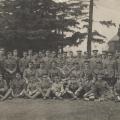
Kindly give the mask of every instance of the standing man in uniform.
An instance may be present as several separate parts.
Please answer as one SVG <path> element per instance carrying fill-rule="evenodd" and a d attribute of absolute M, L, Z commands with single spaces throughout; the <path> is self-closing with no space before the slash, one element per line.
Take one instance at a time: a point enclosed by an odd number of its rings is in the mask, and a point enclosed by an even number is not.
<path fill-rule="evenodd" d="M 17 73 L 19 70 L 19 62 L 20 58 L 18 56 L 18 50 L 16 49 L 14 50 L 13 51 L 13 59 L 16 61 L 17 65 Z"/>
<path fill-rule="evenodd" d="M 28 54 L 27 58 L 29 62 L 32 62 L 33 58 L 33 53 L 32 49 L 30 49 L 28 50 Z"/>
<path fill-rule="evenodd" d="M 105 66 L 107 63 L 107 51 L 102 51 L 101 59 L 103 66 L 104 69 L 105 67 Z"/>
<path fill-rule="evenodd" d="M 19 70 L 22 75 L 24 71 L 27 67 L 29 60 L 28 62 L 27 56 L 27 52 L 25 51 L 23 52 L 23 56 L 19 61 Z"/>
<path fill-rule="evenodd" d="M 70 51 L 69 53 L 69 57 L 67 59 L 67 65 L 69 68 L 70 69 L 71 69 L 73 64 L 75 60 L 75 57 L 73 55 L 73 51 Z"/>
<path fill-rule="evenodd" d="M 34 65 L 35 68 L 37 69 L 38 68 L 41 61 L 43 61 L 43 55 L 42 51 L 39 51 L 38 54 L 38 56 L 34 57 L 34 59 L 32 61 Z"/>
<path fill-rule="evenodd" d="M 91 66 L 92 70 L 94 70 L 96 66 L 97 62 L 95 62 L 100 60 L 100 58 L 98 56 L 98 50 L 93 50 L 93 55 L 90 61 Z"/>
<path fill-rule="evenodd" d="M 107 62 L 105 66 L 105 69 L 106 73 L 105 71 L 106 77 L 106 79 L 109 85 L 113 88 L 114 84 L 115 86 L 116 80 L 116 62 L 114 58 L 113 59 L 113 54 L 114 53 L 110 52 L 109 51 L 108 56 Z"/>
<path fill-rule="evenodd" d="M 8 52 L 7 57 L 4 62 L 5 76 L 5 77 L 7 81 L 8 87 L 10 82 L 11 81 L 12 81 L 16 73 L 17 69 L 17 64 L 16 60 L 12 57 L 12 52 Z"/>
<path fill-rule="evenodd" d="M 0 50 L 0 74 L 1 72 L 3 76 L 5 72 L 4 67 L 4 62 L 6 58 L 5 53 L 5 49 L 3 48 L 1 49 Z"/>
<path fill-rule="evenodd" d="M 82 55 L 82 51 L 77 51 L 77 55 L 76 59 L 79 64 L 80 68 L 81 71 L 83 68 L 84 59 L 83 59 Z"/>
<path fill-rule="evenodd" d="M 48 68 L 49 70 L 50 65 L 51 55 L 49 50 L 48 49 L 45 53 L 45 57 L 42 59 L 45 61 L 46 65 Z"/>

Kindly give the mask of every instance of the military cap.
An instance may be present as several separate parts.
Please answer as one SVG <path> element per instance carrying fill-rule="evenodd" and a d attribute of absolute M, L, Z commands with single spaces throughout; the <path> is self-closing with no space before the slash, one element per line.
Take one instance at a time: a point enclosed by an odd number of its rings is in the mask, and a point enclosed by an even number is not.
<path fill-rule="evenodd" d="M 98 52 L 98 50 L 94 50 L 91 52 Z"/>
<path fill-rule="evenodd" d="M 4 48 L 0 48 L 0 51 L 4 51 L 5 49 Z"/>
<path fill-rule="evenodd" d="M 102 77 L 104 77 L 104 73 L 103 72 L 99 72 L 101 73 L 97 74 L 97 76 Z"/>
<path fill-rule="evenodd" d="M 102 53 L 103 54 L 107 54 L 107 50 L 103 50 Z"/>
<path fill-rule="evenodd" d="M 88 54 L 87 50 L 86 52 L 85 50 L 84 54 Z"/>
<path fill-rule="evenodd" d="M 46 63 L 44 62 L 46 61 L 42 60 L 38 63 L 42 64 L 40 63 Z"/>
<path fill-rule="evenodd" d="M 52 60 L 50 63 L 52 64 L 53 63 L 57 64 L 57 61 L 56 60 Z"/>
<path fill-rule="evenodd" d="M 63 53 L 67 54 L 67 52 L 65 50 Z"/>
<path fill-rule="evenodd" d="M 84 62 L 85 63 L 89 63 L 91 61 L 89 59 L 85 59 Z"/>
<path fill-rule="evenodd" d="M 49 75 L 48 74 L 47 72 L 46 72 L 45 71 L 42 75 L 43 78 Z"/>
<path fill-rule="evenodd" d="M 76 75 L 74 74 L 70 74 L 70 78 L 76 78 Z"/>
<path fill-rule="evenodd" d="M 54 51 L 52 51 L 52 54 L 56 54 L 56 52 Z"/>
<path fill-rule="evenodd" d="M 109 56 L 113 55 L 113 52 L 110 52 L 109 50 L 108 55 Z"/>
<path fill-rule="evenodd" d="M 76 60 L 73 61 L 73 66 L 74 64 L 78 64 L 80 63 Z"/>
<path fill-rule="evenodd" d="M 79 50 L 78 49 L 77 53 L 81 53 L 83 51 Z"/>
<path fill-rule="evenodd" d="M 102 64 L 103 63 L 99 60 L 96 60 L 97 65 L 98 64 Z"/>
<path fill-rule="evenodd" d="M 54 73 L 53 75 L 52 73 L 52 77 L 57 77 L 55 76 L 59 77 L 59 74 L 58 73 Z"/>
<path fill-rule="evenodd" d="M 3 76 L 0 72 L 0 77 L 4 77 Z"/>
<path fill-rule="evenodd" d="M 7 55 L 12 54 L 12 52 L 7 52 Z"/>

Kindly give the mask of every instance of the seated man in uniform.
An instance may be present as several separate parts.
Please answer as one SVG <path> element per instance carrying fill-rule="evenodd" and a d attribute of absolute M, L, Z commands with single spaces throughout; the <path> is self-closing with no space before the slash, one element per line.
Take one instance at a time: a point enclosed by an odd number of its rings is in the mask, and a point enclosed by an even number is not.
<path fill-rule="evenodd" d="M 60 68 L 58 66 L 57 62 L 55 60 L 51 62 L 49 72 L 49 76 L 51 79 L 52 80 L 54 75 L 57 74 L 62 77 L 64 75 L 64 71 Z"/>
<path fill-rule="evenodd" d="M 23 81 L 21 74 L 20 73 L 16 73 L 16 76 L 11 83 L 12 95 L 15 99 L 16 98 L 23 97 L 24 96 L 24 92 L 26 88 L 26 84 L 24 79 Z"/>
<path fill-rule="evenodd" d="M 23 75 L 23 77 L 26 82 L 26 84 L 30 83 L 31 81 L 32 83 L 36 81 L 36 76 L 35 78 L 36 73 L 36 69 L 34 67 L 33 62 L 29 62 L 28 64 L 28 68 L 25 69 Z"/>
<path fill-rule="evenodd" d="M 78 80 L 77 77 L 73 74 L 71 74 L 68 81 L 67 85 L 65 87 L 65 83 L 63 86 L 62 96 L 64 96 L 71 95 L 69 96 L 73 98 L 71 99 L 77 99 L 78 95 L 78 90 L 81 85 L 80 84 L 79 78 Z"/>
<path fill-rule="evenodd" d="M 110 87 L 106 81 L 105 81 L 104 77 L 104 73 L 102 72 L 98 74 L 97 73 L 97 78 L 95 83 L 92 89 L 93 90 L 94 98 L 96 98 L 100 101 L 107 100 L 107 99 L 111 99 L 113 97 L 110 91 Z"/>
<path fill-rule="evenodd" d="M 46 67 L 46 63 L 44 61 L 40 61 L 38 69 L 36 71 L 36 79 L 40 81 L 40 80 L 43 74 L 44 75 L 46 73 L 48 73 L 48 69 Z"/>
<path fill-rule="evenodd" d="M 105 75 L 106 79 L 107 83 L 108 81 L 109 87 L 110 85 L 112 90 L 113 89 L 117 79 L 116 78 L 116 61 L 113 56 L 113 53 L 110 52 L 109 51 L 108 56 L 107 62 L 105 66 L 105 70 L 106 76 Z"/>
<path fill-rule="evenodd" d="M 53 78 L 53 82 L 51 90 L 51 95 L 55 97 L 53 98 L 62 99 L 62 92 L 61 94 L 63 86 L 63 85 L 61 81 L 60 76 L 58 74 L 54 74 Z"/>
<path fill-rule="evenodd" d="M 27 98 L 31 99 L 35 99 L 39 97 L 43 97 L 43 99 L 46 99 L 50 97 L 51 87 L 52 82 L 51 82 L 50 78 L 49 78 L 47 73 L 43 73 L 45 74 L 42 74 L 41 79 L 40 78 L 37 82 L 31 83 L 29 83 L 27 87 L 27 91 L 24 92 L 24 94 Z"/>
<path fill-rule="evenodd" d="M 11 97 L 11 92 L 12 90 L 7 88 L 9 87 L 8 86 L 6 80 L 3 79 L 3 75 L 1 73 L 0 76 L 0 100 L 2 101 L 6 100 L 10 95 Z"/>
<path fill-rule="evenodd" d="M 114 87 L 114 91 L 116 102 L 120 102 L 120 74 L 117 78 L 117 81 Z"/>
<path fill-rule="evenodd" d="M 84 62 L 84 67 L 82 71 L 82 79 L 81 77 L 82 81 L 81 85 L 82 83 L 82 87 L 83 88 L 79 89 L 79 94 L 83 94 L 80 96 L 83 96 L 84 100 L 90 100 L 91 98 L 91 93 L 92 87 L 94 83 L 94 81 L 91 68 L 90 65 L 90 61 L 86 59 Z"/>

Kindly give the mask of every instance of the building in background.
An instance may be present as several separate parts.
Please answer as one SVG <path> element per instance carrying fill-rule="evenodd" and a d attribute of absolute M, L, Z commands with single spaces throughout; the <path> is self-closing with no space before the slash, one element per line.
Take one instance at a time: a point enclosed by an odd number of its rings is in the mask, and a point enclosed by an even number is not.
<path fill-rule="evenodd" d="M 109 49 L 109 51 L 116 53 L 116 52 L 120 52 L 120 27 L 119 25 L 118 32 L 108 43 Z"/>

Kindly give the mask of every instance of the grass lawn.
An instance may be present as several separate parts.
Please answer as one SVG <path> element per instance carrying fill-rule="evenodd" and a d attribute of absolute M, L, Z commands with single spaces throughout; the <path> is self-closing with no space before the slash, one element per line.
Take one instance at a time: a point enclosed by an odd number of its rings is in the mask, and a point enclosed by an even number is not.
<path fill-rule="evenodd" d="M 13 100 L 9 100 L 2 102 L 0 102 L 0 120 L 120 120 L 120 103 L 115 103 L 110 101 L 104 102 L 90 102 L 79 100 L 71 101 L 73 100 L 35 100 L 19 99 L 15 99 Z"/>

